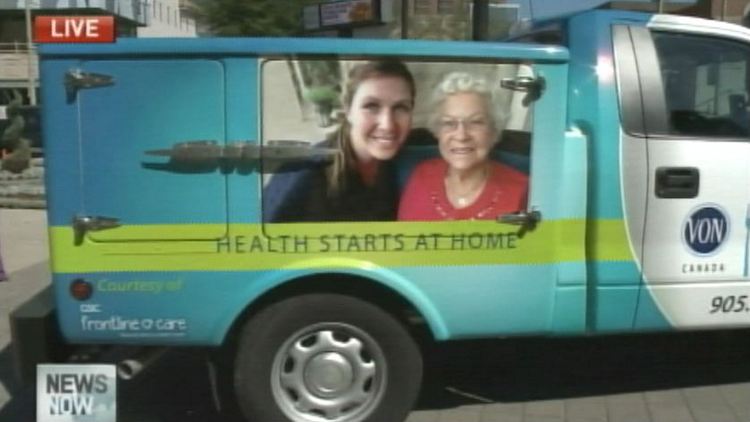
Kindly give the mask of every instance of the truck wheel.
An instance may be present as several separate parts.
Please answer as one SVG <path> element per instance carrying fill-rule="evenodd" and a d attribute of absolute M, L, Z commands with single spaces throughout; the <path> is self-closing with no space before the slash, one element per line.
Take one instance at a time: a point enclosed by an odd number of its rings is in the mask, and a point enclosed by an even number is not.
<path fill-rule="evenodd" d="M 253 422 L 397 422 L 405 419 L 418 394 L 422 373 L 422 361 L 418 347 L 403 325 L 383 310 L 365 301 L 339 294 L 310 294 L 284 300 L 268 307 L 249 320 L 243 328 L 237 351 L 234 376 L 237 401 L 246 419 Z"/>

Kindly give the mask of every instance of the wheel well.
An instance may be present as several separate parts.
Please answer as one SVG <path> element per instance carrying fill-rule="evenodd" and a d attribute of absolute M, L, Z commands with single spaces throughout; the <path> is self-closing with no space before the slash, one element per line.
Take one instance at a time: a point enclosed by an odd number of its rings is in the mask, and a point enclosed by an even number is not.
<path fill-rule="evenodd" d="M 225 346 L 231 346 L 237 338 L 237 334 L 246 320 L 269 305 L 290 297 L 314 293 L 335 293 L 350 296 L 374 304 L 389 313 L 405 326 L 420 345 L 425 346 L 435 341 L 432 333 L 420 312 L 405 298 L 391 289 L 379 283 L 363 277 L 345 274 L 315 274 L 291 280 L 267 292 L 247 306 L 240 316 L 234 321 L 224 341 Z"/>

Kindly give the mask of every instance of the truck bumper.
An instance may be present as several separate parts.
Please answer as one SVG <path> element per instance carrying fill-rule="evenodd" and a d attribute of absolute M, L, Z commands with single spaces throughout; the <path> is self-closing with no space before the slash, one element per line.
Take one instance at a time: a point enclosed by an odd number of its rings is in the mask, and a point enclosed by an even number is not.
<path fill-rule="evenodd" d="M 11 342 L 14 370 L 17 377 L 22 384 L 34 383 L 36 377 L 36 365 L 42 363 L 62 362 L 69 354 L 70 349 L 61 336 L 57 322 L 52 287 L 48 286 L 11 312 L 10 316 Z"/>

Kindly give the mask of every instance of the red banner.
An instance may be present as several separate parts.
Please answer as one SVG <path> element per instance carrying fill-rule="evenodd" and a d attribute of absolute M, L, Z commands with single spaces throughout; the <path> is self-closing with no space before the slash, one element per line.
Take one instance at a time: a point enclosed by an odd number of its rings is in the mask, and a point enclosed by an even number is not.
<path fill-rule="evenodd" d="M 39 43 L 112 43 L 115 39 L 114 20 L 112 16 L 36 16 L 34 26 L 34 42 Z"/>

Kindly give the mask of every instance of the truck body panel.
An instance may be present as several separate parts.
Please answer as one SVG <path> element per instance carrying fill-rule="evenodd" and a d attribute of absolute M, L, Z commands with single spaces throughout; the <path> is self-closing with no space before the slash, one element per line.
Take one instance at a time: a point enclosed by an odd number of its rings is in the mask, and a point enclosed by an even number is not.
<path fill-rule="evenodd" d="M 747 312 L 708 311 L 713 296 L 741 297 L 748 281 L 744 223 L 750 189 L 728 189 L 727 178 L 750 179 L 750 144 L 745 136 L 716 143 L 693 137 L 683 142 L 666 133 L 667 107 L 662 84 L 666 56 L 658 51 L 660 32 L 727 38 L 729 46 L 750 40 L 750 31 L 701 21 L 679 18 L 595 10 L 560 21 L 562 46 L 501 43 L 407 41 L 362 40 L 239 39 L 121 40 L 112 45 L 46 45 L 41 48 L 48 180 L 51 259 L 60 322 L 64 337 L 73 342 L 112 342 L 162 344 L 221 344 L 239 317 L 266 293 L 305 277 L 346 275 L 375 283 L 403 298 L 420 314 L 437 340 L 525 334 L 563 334 L 747 325 Z M 398 57 L 420 72 L 433 67 L 489 69 L 544 80 L 541 95 L 534 99 L 506 94 L 513 118 L 526 127 L 527 156 L 503 152 L 498 155 L 529 174 L 528 209 L 541 211 L 542 222 L 531 231 L 492 221 L 306 223 L 264 223 L 263 191 L 270 178 L 263 158 L 228 166 L 224 155 L 233 147 L 271 151 L 278 141 L 295 140 L 294 129 L 276 120 L 297 99 L 304 115 L 301 93 L 285 84 L 302 84 L 305 67 L 325 59 L 346 66 L 377 57 Z M 656 198 L 654 181 L 661 168 L 697 168 L 702 195 L 690 201 Z M 680 237 L 711 237 L 724 253 L 708 263 L 700 252 L 694 260 Z M 435 146 L 407 146 L 400 159 L 402 184 L 419 159 L 438 156 Z M 113 78 L 109 85 L 72 89 L 63 82 L 71 70 Z M 87 313 L 68 292 L 74 280 L 91 282 L 96 312 Z M 115 227 L 81 232 L 70 221 L 81 216 L 116 219 Z M 163 159 L 184 145 L 203 148 L 205 156 L 186 164 Z M 683 270 L 691 265 L 723 265 L 724 271 L 688 277 Z M 685 216 L 716 203 L 692 222 Z M 712 220 L 718 232 L 700 232 Z M 722 157 L 748 157 L 723 164 Z M 742 69 L 723 74 L 736 79 Z M 709 84 L 701 95 L 710 98 Z"/>

